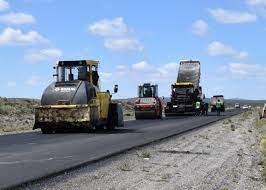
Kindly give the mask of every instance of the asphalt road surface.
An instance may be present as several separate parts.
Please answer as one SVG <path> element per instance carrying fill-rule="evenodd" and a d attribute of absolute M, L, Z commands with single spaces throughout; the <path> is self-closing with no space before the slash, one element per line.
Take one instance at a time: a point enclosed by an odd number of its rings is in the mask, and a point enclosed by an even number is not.
<path fill-rule="evenodd" d="M 26 133 L 0 136 L 0 189 L 15 187 L 21 184 L 62 172 L 79 166 L 85 164 L 119 153 L 137 146 L 143 145 L 151 142 L 185 132 L 211 123 L 230 116 L 240 113 L 240 110 L 229 110 L 219 117 L 212 115 L 205 117 L 183 116 L 158 120 L 149 120 L 127 121 L 124 128 L 120 128 L 113 131 L 98 131 L 91 133 L 73 133 L 53 134 L 45 135 L 40 132 Z"/>

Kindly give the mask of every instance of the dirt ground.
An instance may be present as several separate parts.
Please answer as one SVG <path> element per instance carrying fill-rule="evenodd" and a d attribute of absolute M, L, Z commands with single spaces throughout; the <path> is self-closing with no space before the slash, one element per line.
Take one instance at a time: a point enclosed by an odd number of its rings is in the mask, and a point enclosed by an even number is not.
<path fill-rule="evenodd" d="M 34 107 L 39 105 L 39 100 L 32 99 L 8 98 L 1 98 L 0 96 L 0 135 L 12 132 L 13 133 L 32 129 L 34 122 Z"/>
<path fill-rule="evenodd" d="M 36 107 L 40 104 L 40 100 L 31 99 L 9 98 L 4 98 L 0 97 L 0 135 L 12 134 L 16 133 L 27 132 L 33 131 L 32 130 L 34 123 L 34 117 L 35 107 Z M 121 101 L 116 101 L 122 104 L 124 109 L 123 111 L 125 120 L 130 120 L 135 119 L 134 112 L 134 104 L 132 100 L 119 100 Z"/>
<path fill-rule="evenodd" d="M 260 156 L 259 149 L 259 139 L 258 135 L 254 129 L 253 124 L 256 113 L 240 115 L 194 131 L 175 137 L 137 149 L 129 151 L 123 154 L 107 159 L 72 172 L 25 187 L 25 189 L 53 189 L 57 190 L 62 189 L 144 189 L 195 189 L 199 190 L 214 189 L 233 190 L 237 189 L 242 190 L 248 189 L 253 190 L 263 188 L 263 183 L 261 177 L 259 161 Z"/>

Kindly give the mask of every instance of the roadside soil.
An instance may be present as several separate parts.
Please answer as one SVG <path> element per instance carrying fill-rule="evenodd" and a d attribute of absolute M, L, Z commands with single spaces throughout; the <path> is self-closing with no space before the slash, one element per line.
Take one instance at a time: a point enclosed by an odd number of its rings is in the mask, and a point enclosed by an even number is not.
<path fill-rule="evenodd" d="M 0 97 L 0 135 L 19 133 L 26 132 L 32 132 L 32 130 L 34 123 L 34 112 L 35 112 L 34 108 L 38 106 L 41 102 L 39 100 L 31 99 L 9 98 L 4 98 Z M 134 105 L 133 101 L 125 100 L 119 100 L 121 101 L 116 101 L 123 105 L 124 120 L 131 120 L 135 119 L 134 112 Z"/>
<path fill-rule="evenodd" d="M 12 133 L 18 133 L 24 131 L 31 131 L 33 127 L 34 123 L 34 115 L 32 114 L 28 114 L 24 115 L 14 115 L 12 116 L 0 115 L 0 135 L 8 134 Z"/>
<path fill-rule="evenodd" d="M 39 105 L 39 100 L 32 99 L 14 98 L 1 98 L 0 96 L 0 135 L 12 132 L 13 133 L 32 129 L 34 122 L 34 107 Z"/>
<path fill-rule="evenodd" d="M 111 158 L 106 159 L 77 170 L 23 187 L 22 189 L 53 189 L 57 190 L 62 189 L 85 189 L 155 189 L 191 189 L 204 190 L 208 189 L 219 190 L 236 190 L 234 189 L 245 190 L 247 189 L 254 190 L 263 188 L 263 183 L 260 172 L 262 168 L 258 163 L 260 159 L 259 144 L 259 136 L 253 126 L 255 118 L 257 117 L 255 112 L 249 112 L 225 120 L 190 132 L 139 148 L 135 149 Z"/>

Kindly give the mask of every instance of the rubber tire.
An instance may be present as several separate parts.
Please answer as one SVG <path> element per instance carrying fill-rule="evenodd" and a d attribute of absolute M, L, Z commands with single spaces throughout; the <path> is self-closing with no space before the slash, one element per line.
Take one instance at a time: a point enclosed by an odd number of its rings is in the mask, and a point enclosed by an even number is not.
<path fill-rule="evenodd" d="M 53 130 L 52 129 L 42 128 L 41 129 L 42 133 L 45 134 L 52 134 L 53 132 Z"/>
<path fill-rule="evenodd" d="M 139 115 L 138 117 L 135 111 L 135 120 L 137 120 L 141 119 Z"/>
<path fill-rule="evenodd" d="M 162 119 L 162 111 L 164 110 L 160 109 L 159 112 L 159 116 L 158 114 L 157 119 Z"/>
<path fill-rule="evenodd" d="M 115 123 L 114 119 L 112 118 L 113 119 L 108 119 L 107 128 L 109 130 L 114 130 L 116 126 Z"/>
<path fill-rule="evenodd" d="M 108 130 L 114 130 L 118 122 L 117 123 L 118 118 L 117 120 L 117 114 L 115 109 L 114 111 L 113 107 L 116 105 L 114 104 L 110 104 L 109 109 L 108 117 L 107 126 L 106 126 Z"/>

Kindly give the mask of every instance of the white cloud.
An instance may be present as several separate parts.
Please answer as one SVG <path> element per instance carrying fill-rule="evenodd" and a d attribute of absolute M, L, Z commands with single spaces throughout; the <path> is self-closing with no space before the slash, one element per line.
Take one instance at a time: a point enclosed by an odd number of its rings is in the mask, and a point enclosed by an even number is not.
<path fill-rule="evenodd" d="M 141 61 L 141 62 L 136 63 L 132 65 L 133 72 L 134 71 L 145 71 L 143 72 L 148 71 L 149 71 L 154 68 L 153 67 L 153 66 L 149 64 L 145 61 Z"/>
<path fill-rule="evenodd" d="M 136 81 L 140 83 L 147 82 L 152 82 L 156 83 L 160 85 L 167 86 L 171 83 L 175 81 L 177 76 L 178 71 L 179 63 L 173 62 L 157 65 L 150 64 L 145 61 L 143 61 L 132 65 L 132 70 L 136 72 L 129 73 L 127 76 L 133 75 L 131 80 Z"/>
<path fill-rule="evenodd" d="M 235 57 L 235 58 L 240 59 L 246 59 L 248 57 L 248 53 L 243 51 L 239 52 L 238 52 Z"/>
<path fill-rule="evenodd" d="M 119 75 L 125 75 L 128 71 L 127 67 L 125 66 L 127 65 L 117 65 L 116 68 L 116 73 Z"/>
<path fill-rule="evenodd" d="M 133 93 L 126 88 L 129 86 L 136 86 L 143 83 L 148 82 L 155 83 L 159 85 L 160 95 L 165 94 L 169 95 L 171 91 L 170 86 L 171 83 L 176 81 L 177 74 L 179 63 L 172 62 L 164 64 L 162 63 L 157 65 L 149 63 L 146 59 L 141 61 L 127 66 L 123 65 L 119 65 L 115 66 L 115 70 L 112 72 L 112 76 L 103 84 L 103 88 L 110 89 L 111 84 L 117 84 L 122 87 L 120 92 L 128 97 L 135 96 L 135 89 Z"/>
<path fill-rule="evenodd" d="M 124 24 L 124 19 L 121 17 L 117 17 L 119 18 L 111 19 L 113 20 L 105 19 L 101 20 L 96 22 L 89 26 L 89 28 L 88 28 L 91 33 L 94 34 L 102 36 L 117 36 L 124 35 L 128 33 L 128 29 L 125 23 Z"/>
<path fill-rule="evenodd" d="M 140 82 L 144 80 L 145 81 L 159 82 L 166 81 L 175 81 L 176 79 L 177 74 L 179 65 L 178 63 L 172 62 L 158 66 L 157 65 L 149 64 L 147 61 L 143 60 L 143 61 L 133 64 L 132 63 L 131 69 L 133 70 L 129 70 L 127 74 L 128 77 L 132 76 L 132 80 L 139 80 Z"/>
<path fill-rule="evenodd" d="M 88 30 L 93 34 L 98 35 L 104 37 L 104 46 L 109 49 L 117 51 L 141 51 L 144 49 L 143 47 L 137 38 L 132 35 L 131 32 L 132 30 L 129 29 L 125 23 L 123 18 L 122 17 L 118 17 L 111 20 L 109 19 L 105 19 L 95 22 L 88 27 Z"/>
<path fill-rule="evenodd" d="M 174 74 L 176 76 L 179 67 L 179 63 L 173 62 L 172 62 L 162 65 L 159 67 L 156 66 L 148 63 L 149 62 L 144 61 L 140 61 L 140 62 L 133 64 L 132 65 L 132 69 L 133 71 L 142 72 L 148 72 L 154 75 L 159 76 L 165 76 Z"/>
<path fill-rule="evenodd" d="M 246 0 L 246 3 L 253 12 L 257 14 L 256 15 L 263 17 L 261 18 L 266 18 L 266 0 Z"/>
<path fill-rule="evenodd" d="M 113 74 L 109 72 L 100 72 L 99 75 L 100 73 L 100 77 L 103 82 L 105 82 L 111 79 L 111 78 Z"/>
<path fill-rule="evenodd" d="M 32 86 L 37 86 L 40 82 L 40 77 L 36 75 L 34 75 L 30 77 L 26 82 L 27 85 Z"/>
<path fill-rule="evenodd" d="M 192 25 L 192 31 L 195 35 L 202 36 L 203 36 L 207 33 L 208 29 L 208 24 L 203 20 L 196 20 Z"/>
<path fill-rule="evenodd" d="M 158 76 L 163 77 L 172 76 L 172 75 L 176 76 L 178 71 L 179 65 L 179 64 L 175 62 L 170 62 L 172 63 L 168 63 L 159 68 L 156 69 L 156 70 L 158 74 Z"/>
<path fill-rule="evenodd" d="M 31 15 L 30 14 L 22 13 L 18 12 L 20 13 L 10 13 L 2 15 L 0 15 L 0 21 L 1 23 L 17 25 L 22 24 L 30 24 L 35 22 L 35 18 Z"/>
<path fill-rule="evenodd" d="M 9 9 L 9 3 L 8 2 L 4 0 L 0 0 L 0 11 L 3 11 Z"/>
<path fill-rule="evenodd" d="M 42 36 L 37 32 L 32 30 L 27 33 L 23 33 L 21 30 L 17 29 L 18 30 L 9 27 L 5 29 L 0 34 L 0 45 L 28 45 L 40 43 L 45 43 L 49 42 L 47 39 Z"/>
<path fill-rule="evenodd" d="M 36 3 L 34 2 L 39 3 L 52 3 L 56 0 L 37 0 L 39 1 L 33 0 L 22 0 L 26 3 Z"/>
<path fill-rule="evenodd" d="M 253 5 L 251 6 L 258 5 L 266 5 L 266 0 L 246 0 L 246 3 L 249 5 Z"/>
<path fill-rule="evenodd" d="M 230 46 L 224 44 L 218 41 L 214 41 L 210 43 L 208 47 L 208 54 L 212 56 L 225 55 L 231 55 L 235 54 L 235 50 Z"/>
<path fill-rule="evenodd" d="M 131 38 L 108 38 L 110 39 L 106 39 L 104 43 L 104 46 L 109 49 L 119 51 L 143 51 L 144 48 L 143 47 L 137 39 Z"/>
<path fill-rule="evenodd" d="M 179 63 L 173 62 L 166 64 L 161 68 L 163 68 L 169 71 L 177 71 L 177 70 L 179 67 Z"/>
<path fill-rule="evenodd" d="M 13 81 L 9 81 L 7 84 L 8 87 L 16 87 L 17 83 Z"/>
<path fill-rule="evenodd" d="M 243 51 L 238 51 L 234 49 L 234 48 L 229 45 L 224 44 L 218 41 L 212 41 L 208 46 L 207 50 L 209 55 L 212 56 L 231 56 L 238 59 L 244 59 L 248 57 L 248 53 Z"/>
<path fill-rule="evenodd" d="M 254 14 L 247 12 L 243 12 L 227 10 L 219 8 L 215 9 L 209 9 L 210 14 L 219 22 L 227 24 L 235 24 L 242 23 L 253 22 L 257 20 L 257 16 Z"/>
<path fill-rule="evenodd" d="M 62 51 L 58 49 L 52 48 L 50 49 L 44 49 L 37 51 L 26 54 L 25 57 L 26 60 L 32 62 L 36 62 L 43 61 L 51 59 L 59 59 L 62 55 Z"/>
<path fill-rule="evenodd" d="M 264 77 L 266 74 L 266 70 L 263 66 L 256 64 L 238 63 L 230 63 L 225 66 L 224 67 L 224 72 L 229 72 L 233 78 L 241 78 L 239 79 L 248 78 L 264 78 Z"/>
<path fill-rule="evenodd" d="M 116 68 L 118 70 L 125 70 L 126 68 L 126 66 L 124 65 L 117 65 Z"/>

